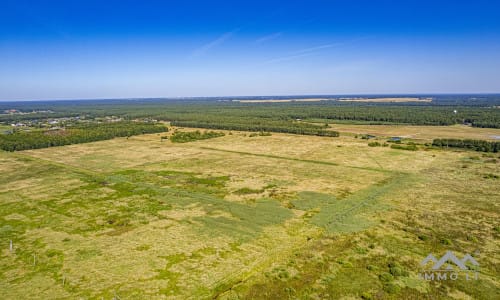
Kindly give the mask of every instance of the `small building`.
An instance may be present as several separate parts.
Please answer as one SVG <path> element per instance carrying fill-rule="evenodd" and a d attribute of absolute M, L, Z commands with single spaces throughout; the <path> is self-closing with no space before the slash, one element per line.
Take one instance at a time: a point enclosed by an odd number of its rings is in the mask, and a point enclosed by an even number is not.
<path fill-rule="evenodd" d="M 402 138 L 400 137 L 390 137 L 389 140 L 391 142 L 401 142 L 402 140 Z"/>

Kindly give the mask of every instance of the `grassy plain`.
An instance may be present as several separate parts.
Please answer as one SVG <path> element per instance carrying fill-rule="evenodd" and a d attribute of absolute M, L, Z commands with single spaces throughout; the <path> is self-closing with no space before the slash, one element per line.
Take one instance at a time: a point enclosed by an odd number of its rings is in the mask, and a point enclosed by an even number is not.
<path fill-rule="evenodd" d="M 481 140 L 500 140 L 499 130 L 492 128 L 480 128 L 463 125 L 441 126 L 423 126 L 401 125 L 365 125 L 343 124 L 330 124 L 330 129 L 333 130 L 353 135 L 368 134 L 383 137 L 394 137 L 394 136 L 423 141 L 424 142 L 431 141 L 436 138 L 474 139 Z"/>
<path fill-rule="evenodd" d="M 348 136 L 336 138 L 279 134 L 251 137 L 245 132 L 228 132 L 222 137 L 179 144 L 160 138 L 171 133 L 144 135 L 83 144 L 12 153 L 0 152 L 0 290 L 4 299 L 70 298 L 121 299 L 330 299 L 494 299 L 499 297 L 500 180 L 499 154 L 427 149 L 412 151 L 367 146 L 367 141 Z M 459 257 L 472 253 L 481 265 L 478 281 L 423 281 L 418 278 L 419 262 L 431 252 L 439 256 L 452 249 Z M 411 126 L 398 127 L 388 135 L 412 135 Z M 445 127 L 433 127 L 437 133 Z M 500 130 L 490 130 L 497 136 Z"/>

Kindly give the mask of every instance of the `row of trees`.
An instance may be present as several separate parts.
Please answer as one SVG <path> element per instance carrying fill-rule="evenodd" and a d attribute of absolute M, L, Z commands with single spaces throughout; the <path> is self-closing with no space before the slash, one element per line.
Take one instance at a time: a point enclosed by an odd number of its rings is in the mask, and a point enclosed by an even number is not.
<path fill-rule="evenodd" d="M 128 122 L 119 122 L 115 123 L 109 123 L 81 125 L 63 129 L 51 130 L 37 130 L 26 132 L 18 132 L 11 134 L 4 134 L 0 135 L 0 149 L 7 151 L 16 151 L 43 148 L 73 144 L 83 143 L 111 139 L 117 137 L 125 137 L 142 134 L 164 132 L 169 130 L 165 126 L 148 123 Z"/>
<path fill-rule="evenodd" d="M 296 134 L 305 135 L 311 135 L 335 137 L 339 136 L 339 132 L 335 131 L 324 130 L 323 127 L 313 125 L 304 123 L 298 123 L 290 121 L 281 121 L 250 119 L 231 119 L 225 118 L 221 120 L 205 121 L 172 121 L 171 124 L 175 126 L 182 127 L 207 128 L 212 129 L 232 130 L 243 131 L 266 132 L 275 132 Z"/>
<path fill-rule="evenodd" d="M 458 148 L 469 149 L 477 151 L 486 152 L 500 152 L 500 142 L 493 142 L 481 140 L 463 139 L 465 140 L 457 139 L 434 139 L 432 145 L 439 147 L 447 147 Z"/>

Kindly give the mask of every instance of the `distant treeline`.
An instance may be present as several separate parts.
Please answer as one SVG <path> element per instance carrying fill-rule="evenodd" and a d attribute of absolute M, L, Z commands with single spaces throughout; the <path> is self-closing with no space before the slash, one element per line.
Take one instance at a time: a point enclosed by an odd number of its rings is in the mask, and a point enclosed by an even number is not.
<path fill-rule="evenodd" d="M 149 123 L 127 122 L 119 122 L 115 123 L 89 124 L 70 127 L 64 129 L 48 130 L 38 130 L 26 132 L 18 132 L 11 134 L 4 134 L 0 135 L 0 149 L 7 151 L 16 151 L 66 145 L 83 143 L 111 139 L 117 137 L 125 137 L 142 134 L 151 133 L 164 132 L 168 130 L 166 127 Z"/>
<path fill-rule="evenodd" d="M 213 129 L 234 130 L 244 131 L 265 132 L 274 132 L 307 135 L 338 137 L 339 133 L 336 131 L 324 130 L 324 128 L 319 126 L 310 124 L 293 122 L 292 121 L 252 120 L 239 119 L 235 120 L 224 118 L 224 120 L 202 121 L 204 122 L 196 121 L 172 121 L 171 124 L 175 126 Z"/>
<path fill-rule="evenodd" d="M 28 120 L 40 120 L 65 116 L 85 116 L 89 119 L 114 115 L 128 120 L 144 118 L 178 122 L 184 122 L 206 128 L 239 130 L 266 131 L 312 134 L 316 129 L 306 126 L 300 127 L 295 124 L 298 118 L 302 123 L 310 121 L 328 123 L 356 121 L 375 123 L 391 123 L 421 125 L 441 125 L 466 124 L 477 127 L 500 128 L 500 109 L 498 105 L 500 96 L 485 96 L 480 100 L 467 102 L 463 96 L 448 96 L 442 105 L 435 105 L 434 102 L 417 104 L 403 103 L 354 103 L 334 101 L 312 102 L 264 103 L 246 103 L 223 100 L 192 99 L 174 100 L 116 100 L 82 101 L 63 101 L 20 103 L 0 103 L 0 109 L 18 109 L 22 111 L 52 111 L 52 113 L 10 114 L 0 115 L 0 122 L 12 123 Z M 264 127 L 274 127 L 273 131 Z M 466 105 L 471 102 L 475 105 Z M 454 97 L 458 100 L 453 102 Z"/>
<path fill-rule="evenodd" d="M 432 145 L 440 147 L 448 147 L 468 149 L 484 152 L 500 152 L 500 142 L 493 142 L 481 140 L 477 140 L 465 139 L 464 140 L 458 139 L 434 139 Z"/>
<path fill-rule="evenodd" d="M 202 140 L 224 136 L 226 135 L 222 132 L 218 132 L 210 131 L 201 133 L 200 131 L 186 132 L 182 132 L 178 131 L 180 132 L 176 132 L 171 136 L 170 140 L 175 143 L 184 143 L 198 140 Z"/>

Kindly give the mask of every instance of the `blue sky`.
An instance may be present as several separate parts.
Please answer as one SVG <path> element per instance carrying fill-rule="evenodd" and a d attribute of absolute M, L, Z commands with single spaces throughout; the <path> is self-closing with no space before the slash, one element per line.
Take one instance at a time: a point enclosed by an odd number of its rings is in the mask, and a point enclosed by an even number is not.
<path fill-rule="evenodd" d="M 500 92 L 500 1 L 477 0 L 473 1 L 258 1 L 101 1 L 41 1 L 1 0 L 0 5 L 0 100 L 114 98 L 251 95 L 394 93 L 457 93 Z"/>

